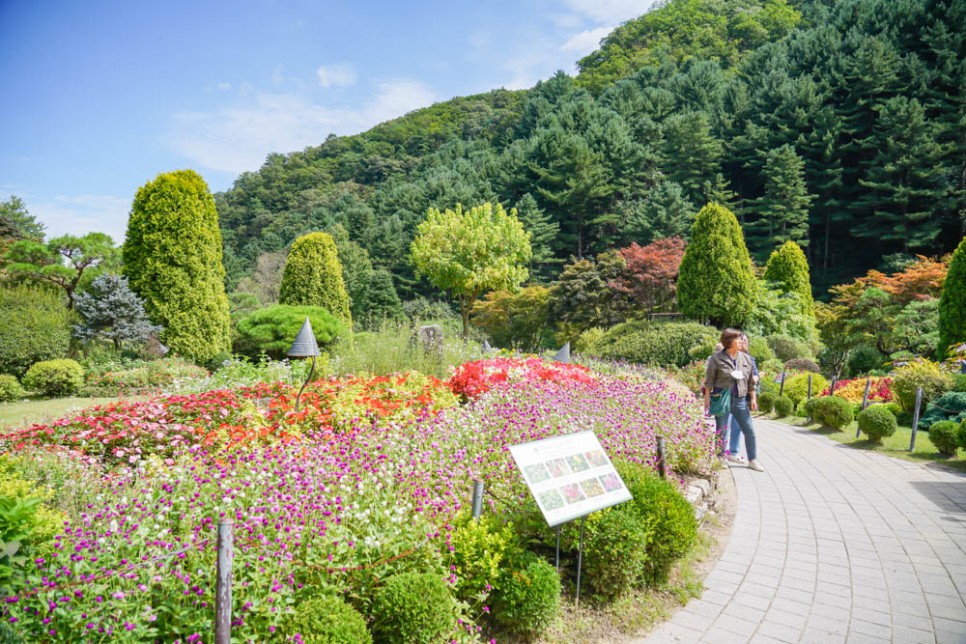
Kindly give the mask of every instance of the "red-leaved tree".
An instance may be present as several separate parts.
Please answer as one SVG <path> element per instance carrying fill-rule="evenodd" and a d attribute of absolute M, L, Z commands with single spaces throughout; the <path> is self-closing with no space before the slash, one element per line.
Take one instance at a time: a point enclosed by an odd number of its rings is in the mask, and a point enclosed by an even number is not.
<path fill-rule="evenodd" d="M 627 264 L 622 275 L 608 285 L 617 291 L 628 295 L 639 309 L 648 314 L 672 308 L 676 301 L 676 284 L 686 244 L 681 237 L 670 237 L 655 241 L 643 247 L 635 243 L 619 251 Z"/>

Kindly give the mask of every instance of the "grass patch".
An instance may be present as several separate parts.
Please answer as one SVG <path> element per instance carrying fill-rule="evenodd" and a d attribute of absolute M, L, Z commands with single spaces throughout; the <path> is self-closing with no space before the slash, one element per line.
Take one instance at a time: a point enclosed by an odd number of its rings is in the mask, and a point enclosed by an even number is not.
<path fill-rule="evenodd" d="M 441 353 L 427 352 L 413 338 L 412 328 L 400 325 L 388 325 L 378 332 L 359 332 L 338 342 L 328 349 L 330 353 L 328 368 L 331 375 L 339 376 L 363 374 L 384 375 L 412 370 L 442 378 L 448 377 L 450 368 L 463 363 L 481 358 L 480 343 L 472 339 L 465 344 L 459 334 L 443 325 L 444 338 Z"/>
<path fill-rule="evenodd" d="M 121 400 L 117 397 L 69 397 L 67 398 L 37 399 L 0 403 L 0 430 L 4 430 L 27 426 L 36 423 L 54 420 L 76 411 Z M 131 397 L 124 400 L 140 399 L 145 397 Z"/>
<path fill-rule="evenodd" d="M 856 437 L 857 424 L 855 420 L 841 431 L 807 422 L 804 418 L 794 417 L 779 419 L 768 417 L 769 420 L 776 420 L 793 426 L 806 428 L 822 434 L 837 442 L 858 449 L 874 451 L 912 462 L 927 463 L 934 463 L 957 471 L 966 472 L 966 451 L 959 449 L 955 458 L 941 456 L 929 438 L 928 431 L 921 429 L 917 429 L 915 448 L 913 452 L 909 452 L 911 437 L 911 427 L 899 426 L 892 436 L 883 438 L 881 444 L 873 444 L 863 433 Z"/>

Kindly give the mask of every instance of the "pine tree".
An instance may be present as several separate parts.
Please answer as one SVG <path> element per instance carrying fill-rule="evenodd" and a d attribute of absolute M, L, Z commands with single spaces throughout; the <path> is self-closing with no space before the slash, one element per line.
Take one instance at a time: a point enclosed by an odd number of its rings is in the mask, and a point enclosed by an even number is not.
<path fill-rule="evenodd" d="M 324 308 L 336 318 L 343 322 L 347 328 L 351 328 L 352 320 L 350 309 L 350 301 L 346 288 L 336 246 L 332 236 L 326 233 L 317 232 L 304 235 L 294 241 L 287 260 L 280 288 L 279 304 L 295 306 L 316 306 Z"/>
<path fill-rule="evenodd" d="M 740 326 L 750 314 L 755 299 L 755 279 L 750 258 L 738 222 L 733 213 L 719 204 L 707 204 L 698 214 L 691 229 L 691 239 L 681 263 L 677 290 L 679 310 L 687 317 L 701 321 L 709 321 L 716 326 Z"/>
<path fill-rule="evenodd" d="M 554 257 L 552 245 L 559 231 L 559 224 L 553 221 L 544 211 L 540 209 L 536 201 L 530 193 L 525 193 L 516 204 L 517 216 L 524 228 L 530 235 L 532 254 L 530 265 L 530 272 L 535 281 L 548 278 L 550 272 L 562 262 Z"/>
<path fill-rule="evenodd" d="M 222 263 L 222 241 L 214 201 L 204 180 L 191 169 L 162 174 L 140 188 L 135 197 L 122 250 L 124 267 L 131 289 L 141 297 L 151 320 L 164 326 L 160 339 L 174 351 L 199 362 L 206 362 L 231 349 L 229 303 L 224 288 L 225 270 Z"/>
<path fill-rule="evenodd" d="M 792 292 L 798 294 L 803 305 L 803 312 L 814 317 L 814 305 L 810 281 L 809 266 L 804 253 L 799 245 L 793 241 L 788 241 L 772 253 L 768 260 L 764 276 L 764 280 L 777 284 L 782 293 Z"/>
<path fill-rule="evenodd" d="M 808 223 L 809 205 L 813 198 L 807 191 L 804 178 L 804 164 L 791 145 L 784 145 L 769 152 L 763 170 L 764 178 L 764 195 L 756 200 L 753 209 L 758 218 L 751 227 L 757 234 L 749 242 L 758 248 L 758 254 L 763 256 L 768 247 L 788 241 L 792 241 L 803 247 L 808 247 Z"/>
<path fill-rule="evenodd" d="M 953 255 L 944 284 L 939 306 L 939 340 L 938 355 L 942 356 L 946 355 L 951 345 L 961 342 L 966 342 L 966 237 L 964 237 Z"/>
<path fill-rule="evenodd" d="M 146 315 L 143 302 L 129 287 L 127 279 L 122 276 L 110 274 L 103 274 L 94 279 L 89 289 L 76 297 L 76 311 L 83 323 L 74 325 L 74 336 L 81 340 L 94 340 L 102 338 L 112 342 L 116 351 L 120 350 L 124 342 L 144 342 L 153 334 L 159 333 L 163 328 L 151 324 Z"/>

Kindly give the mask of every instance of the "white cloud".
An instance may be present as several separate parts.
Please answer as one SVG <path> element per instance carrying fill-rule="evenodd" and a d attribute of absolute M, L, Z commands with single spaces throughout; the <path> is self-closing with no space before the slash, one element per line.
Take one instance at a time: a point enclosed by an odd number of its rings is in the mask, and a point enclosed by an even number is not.
<path fill-rule="evenodd" d="M 320 66 L 315 72 L 321 86 L 325 88 L 336 87 L 347 87 L 356 83 L 356 74 L 350 65 L 344 64 L 338 64 L 330 66 Z"/>
<path fill-rule="evenodd" d="M 561 46 L 561 50 L 574 55 L 580 58 L 598 49 L 601 40 L 611 32 L 612 28 L 607 26 L 581 32 L 574 36 Z"/>
<path fill-rule="evenodd" d="M 211 170 L 237 174 L 258 169 L 270 152 L 286 153 L 322 143 L 329 133 L 344 135 L 363 131 L 377 124 L 434 103 L 438 98 L 428 87 L 418 81 L 394 80 L 378 84 L 376 93 L 360 107 L 342 106 L 330 107 L 316 104 L 301 95 L 276 93 L 256 93 L 251 100 L 212 112 L 181 112 L 174 115 L 173 130 L 168 143 L 192 162 Z"/>
<path fill-rule="evenodd" d="M 124 242 L 127 225 L 127 221 L 133 197 L 125 198 L 109 195 L 79 195 L 69 196 L 59 195 L 50 200 L 30 200 L 29 205 L 29 213 L 46 226 L 46 238 L 51 238 L 66 234 L 83 235 L 93 231 L 107 233 L 118 245 Z"/>
<path fill-rule="evenodd" d="M 227 91 L 231 90 L 231 83 L 227 82 L 221 82 L 216 85 L 216 88 L 221 91 Z"/>
<path fill-rule="evenodd" d="M 654 4 L 655 0 L 564 0 L 564 4 L 575 12 L 598 23 L 613 27 L 625 21 L 642 15 Z"/>

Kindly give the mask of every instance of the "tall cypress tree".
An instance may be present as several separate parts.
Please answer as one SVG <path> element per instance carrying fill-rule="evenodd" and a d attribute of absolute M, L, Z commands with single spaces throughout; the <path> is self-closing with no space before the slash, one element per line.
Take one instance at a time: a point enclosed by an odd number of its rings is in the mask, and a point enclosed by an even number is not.
<path fill-rule="evenodd" d="M 786 293 L 793 292 L 799 295 L 803 304 L 803 312 L 809 315 L 814 315 L 814 306 L 810 281 L 809 266 L 804 253 L 799 245 L 793 241 L 788 241 L 772 253 L 768 260 L 764 276 L 764 280 L 778 284 L 781 291 Z"/>
<path fill-rule="evenodd" d="M 750 257 L 737 220 L 732 212 L 718 203 L 707 204 L 698 214 L 691 229 L 691 239 L 681 264 L 677 288 L 679 309 L 687 317 L 701 321 L 709 321 L 716 326 L 730 326 L 741 325 L 751 312 L 755 297 L 755 280 Z"/>
<path fill-rule="evenodd" d="M 214 200 L 201 176 L 190 169 L 161 174 L 137 190 L 128 224 L 126 239 L 122 250 L 124 267 L 131 289 L 142 298 L 150 319 L 164 327 L 160 339 L 176 352 L 199 362 L 206 362 L 231 349 L 229 303 L 224 288 L 225 270 L 222 263 L 222 241 Z"/>
<path fill-rule="evenodd" d="M 959 342 L 966 342 L 966 237 L 964 237 L 953 255 L 949 269 L 944 282 L 943 289 L 939 304 L 939 338 L 938 355 L 942 356 L 946 354 L 950 346 Z"/>
<path fill-rule="evenodd" d="M 336 246 L 332 236 L 326 233 L 316 232 L 297 238 L 293 244 L 287 260 L 280 288 L 279 304 L 299 306 L 319 306 L 324 308 L 351 328 L 352 320 L 350 309 L 350 300 L 345 284 Z"/>

